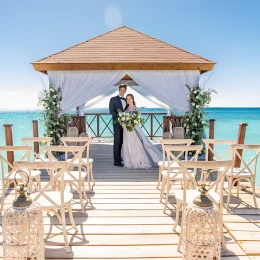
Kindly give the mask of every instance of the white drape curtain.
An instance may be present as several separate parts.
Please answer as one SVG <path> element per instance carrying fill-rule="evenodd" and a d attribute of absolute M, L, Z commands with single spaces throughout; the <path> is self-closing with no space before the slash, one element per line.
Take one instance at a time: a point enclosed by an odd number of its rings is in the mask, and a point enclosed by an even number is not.
<path fill-rule="evenodd" d="M 199 71 L 173 71 L 175 70 L 168 71 L 152 70 L 154 71 L 144 70 L 131 70 L 126 72 L 132 79 L 145 89 L 149 94 L 168 106 L 176 109 L 183 112 L 189 111 L 190 107 L 187 98 L 189 92 L 185 85 L 189 85 L 191 87 L 196 87 L 199 83 L 200 74 Z"/>
<path fill-rule="evenodd" d="M 200 75 L 199 71 L 179 71 L 139 70 L 131 70 L 127 71 L 121 70 L 100 70 L 96 71 L 48 71 L 49 81 L 52 84 L 57 88 L 62 88 L 62 99 L 61 106 L 62 114 L 78 106 L 83 107 L 86 102 L 85 108 L 88 107 L 110 95 L 118 89 L 113 85 L 117 84 L 127 73 L 139 86 L 137 87 L 131 86 L 136 91 L 154 103 L 168 110 L 174 108 L 183 112 L 189 111 L 189 103 L 187 99 L 188 91 L 185 85 L 189 85 L 191 87 L 198 86 Z"/>
<path fill-rule="evenodd" d="M 48 71 L 49 82 L 57 88 L 61 87 L 62 93 L 62 100 L 60 106 L 62 113 L 68 112 L 70 110 L 87 102 L 103 93 L 105 93 L 120 80 L 125 76 L 125 71 L 119 70 L 120 71 L 112 70 L 102 70 L 98 71 Z"/>

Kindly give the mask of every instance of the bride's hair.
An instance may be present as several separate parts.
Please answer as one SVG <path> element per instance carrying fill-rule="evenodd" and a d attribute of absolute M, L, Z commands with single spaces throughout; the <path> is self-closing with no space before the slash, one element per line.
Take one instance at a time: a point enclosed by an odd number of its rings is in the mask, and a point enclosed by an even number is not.
<path fill-rule="evenodd" d="M 131 97 L 133 101 L 133 105 L 136 106 L 136 104 L 133 94 L 127 94 L 126 98 L 126 100 L 129 95 Z"/>

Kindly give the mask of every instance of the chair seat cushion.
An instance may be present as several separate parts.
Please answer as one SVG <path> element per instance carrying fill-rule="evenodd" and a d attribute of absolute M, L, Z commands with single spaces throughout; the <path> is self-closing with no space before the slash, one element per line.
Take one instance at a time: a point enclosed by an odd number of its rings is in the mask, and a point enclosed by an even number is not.
<path fill-rule="evenodd" d="M 59 206 L 61 205 L 61 199 L 60 192 L 56 191 L 46 191 L 45 194 L 49 197 Z M 36 201 L 36 202 L 40 204 L 42 208 L 55 208 L 55 207 L 52 202 L 51 203 L 48 199 L 41 195 Z M 73 198 L 73 194 L 72 193 L 68 191 L 64 191 L 64 202 L 65 204 L 70 202 Z M 35 197 L 40 193 L 38 192 L 34 193 L 33 193 L 29 196 L 31 197 L 33 201 L 35 201 Z"/>
<path fill-rule="evenodd" d="M 180 167 L 178 163 L 172 161 L 170 164 L 170 167 Z M 159 167 L 163 167 L 163 161 L 159 161 L 158 164 Z M 168 167 L 168 161 L 165 161 L 164 163 L 165 167 Z"/>
<path fill-rule="evenodd" d="M 32 170 L 31 173 L 31 177 L 34 178 L 40 175 L 41 173 L 41 171 L 39 170 Z M 14 179 L 15 173 L 14 171 L 8 178 L 9 179 Z M 20 177 L 19 173 L 16 174 L 16 179 L 19 180 L 21 179 L 21 175 Z M 29 171 L 27 170 L 22 170 L 25 172 L 29 175 Z"/>
<path fill-rule="evenodd" d="M 200 192 L 197 190 L 187 190 L 186 193 L 186 203 L 192 203 L 195 198 L 200 195 Z M 220 201 L 220 197 L 219 194 L 211 190 L 211 191 L 208 192 L 210 196 L 208 197 L 212 197 L 217 203 Z M 183 201 L 183 190 L 179 190 L 174 193 L 175 198 L 179 201 Z"/>

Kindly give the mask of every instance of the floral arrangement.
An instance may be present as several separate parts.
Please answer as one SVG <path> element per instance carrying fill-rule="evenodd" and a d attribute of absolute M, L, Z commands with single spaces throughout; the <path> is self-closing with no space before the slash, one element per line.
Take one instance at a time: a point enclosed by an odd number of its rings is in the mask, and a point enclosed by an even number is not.
<path fill-rule="evenodd" d="M 140 123 L 143 123 L 143 119 L 141 117 L 141 113 L 140 113 L 137 111 L 127 112 L 129 113 L 122 112 L 119 108 L 118 112 L 118 116 L 119 116 L 117 121 L 119 122 L 122 127 L 127 129 L 127 131 L 133 131 L 133 128 Z"/>
<path fill-rule="evenodd" d="M 42 121 L 45 127 L 45 131 L 44 136 L 52 137 L 52 142 L 50 144 L 55 145 L 59 144 L 60 140 L 59 142 L 60 137 L 65 135 L 67 130 L 67 125 L 71 119 L 71 117 L 67 114 L 60 114 L 61 110 L 60 107 L 60 103 L 62 99 L 61 90 L 60 88 L 56 89 L 53 85 L 49 85 L 49 90 L 44 90 L 39 98 L 38 106 L 41 105 L 43 106 L 43 119 Z"/>
<path fill-rule="evenodd" d="M 203 137 L 205 130 L 205 129 L 208 125 L 208 120 L 205 120 L 204 117 L 206 113 L 204 110 L 205 106 L 206 107 L 210 104 L 211 100 L 211 94 L 214 93 L 218 93 L 214 90 L 210 89 L 205 89 L 199 86 L 192 88 L 187 85 L 185 86 L 189 89 L 189 93 L 187 96 L 188 100 L 190 103 L 190 111 L 185 113 L 185 115 L 183 119 L 183 126 L 185 127 L 186 131 L 186 137 L 194 140 L 193 144 L 201 144 L 201 141 Z"/>

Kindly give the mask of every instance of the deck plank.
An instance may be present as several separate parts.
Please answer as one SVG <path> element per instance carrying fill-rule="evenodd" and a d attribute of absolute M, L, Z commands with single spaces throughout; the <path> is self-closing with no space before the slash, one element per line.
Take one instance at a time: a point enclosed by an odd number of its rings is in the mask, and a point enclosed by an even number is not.
<path fill-rule="evenodd" d="M 145 260 L 181 259 L 181 253 L 177 251 L 180 227 L 175 233 L 172 229 L 175 219 L 175 200 L 173 195 L 175 190 L 180 188 L 178 183 L 173 185 L 169 202 L 169 208 L 163 214 L 163 204 L 159 202 L 160 191 L 156 189 L 158 172 L 156 168 L 143 170 L 137 169 L 127 169 L 113 166 L 112 145 L 100 144 L 94 144 L 91 148 L 91 153 L 94 159 L 93 170 L 96 182 L 93 192 L 89 191 L 88 196 L 92 205 L 88 204 L 85 213 L 82 213 L 77 194 L 74 192 L 73 211 L 74 218 L 79 230 L 78 234 L 73 231 L 66 212 L 66 219 L 69 241 L 72 250 L 71 253 L 66 253 L 64 248 L 62 230 L 56 217 L 50 216 L 44 212 L 44 229 L 46 236 L 45 243 L 46 259 L 58 260 L 63 259 L 92 259 L 99 260 L 109 259 L 124 260 L 128 259 L 135 260 Z M 222 260 L 260 260 L 260 210 L 254 208 L 252 196 L 249 189 L 241 191 L 240 199 L 235 197 L 236 189 L 232 189 L 231 210 L 224 210 L 224 235 L 226 240 L 228 251 L 222 251 Z M 5 208 L 11 206 L 14 194 L 11 188 L 7 193 Z M 49 177 L 46 173 L 42 173 L 42 181 L 46 181 Z M 260 189 L 257 189 L 257 201 L 260 206 Z M 2 260 L 2 250 L 0 250 L 0 260 Z M 225 193 L 224 202 L 228 199 Z M 0 222 L 3 220 L 0 215 Z"/>

